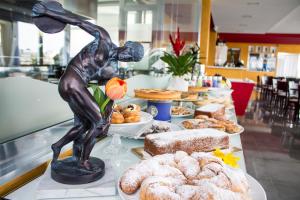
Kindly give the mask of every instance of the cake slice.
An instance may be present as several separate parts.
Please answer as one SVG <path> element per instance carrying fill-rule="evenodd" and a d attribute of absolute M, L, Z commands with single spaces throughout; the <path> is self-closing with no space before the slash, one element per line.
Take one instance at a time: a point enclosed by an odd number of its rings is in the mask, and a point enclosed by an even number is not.
<path fill-rule="evenodd" d="M 225 106 L 221 104 L 211 103 L 213 104 L 208 104 L 196 109 L 195 114 L 195 118 L 198 115 L 205 115 L 211 118 L 218 118 L 225 116 Z"/>
<path fill-rule="evenodd" d="M 224 133 L 224 132 L 208 128 L 204 128 L 206 129 L 188 130 L 178 131 L 172 132 L 153 134 L 147 135 L 144 141 L 144 150 L 152 155 L 157 155 L 167 153 L 174 153 L 177 151 L 184 151 L 190 154 L 194 152 L 207 152 L 212 151 L 218 148 L 224 149 L 225 148 L 229 148 L 229 139 L 228 134 Z"/>

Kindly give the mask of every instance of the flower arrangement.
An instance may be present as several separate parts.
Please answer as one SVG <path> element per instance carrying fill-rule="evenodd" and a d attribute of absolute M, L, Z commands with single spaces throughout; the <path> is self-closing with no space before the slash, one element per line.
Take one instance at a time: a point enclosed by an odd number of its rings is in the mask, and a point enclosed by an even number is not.
<path fill-rule="evenodd" d="M 101 90 L 99 86 L 95 85 L 91 85 L 91 87 L 93 91 L 93 95 L 99 108 L 101 113 L 104 114 L 105 110 L 106 107 L 110 100 L 115 100 L 120 99 L 124 97 L 127 91 L 127 83 L 123 80 L 119 78 L 116 77 L 111 79 L 106 83 L 105 88 L 105 93 Z"/>
<path fill-rule="evenodd" d="M 213 150 L 213 155 L 221 159 L 222 159 L 223 162 L 228 165 L 234 168 L 238 168 L 239 166 L 237 162 L 238 162 L 240 158 L 236 156 L 231 152 L 227 153 L 222 152 L 218 147 L 214 152 Z"/>
<path fill-rule="evenodd" d="M 182 51 L 185 45 L 185 41 L 180 39 L 180 32 L 178 27 L 177 30 L 177 34 L 175 40 L 170 33 L 169 37 L 170 41 L 171 42 L 174 54 L 169 54 L 171 53 L 164 52 L 164 54 L 161 58 L 162 61 L 168 64 L 167 71 L 168 69 L 168 73 L 170 73 L 174 76 L 182 76 L 188 73 L 192 72 L 193 67 L 196 63 L 194 56 L 192 52 L 187 52 L 183 54 Z"/>

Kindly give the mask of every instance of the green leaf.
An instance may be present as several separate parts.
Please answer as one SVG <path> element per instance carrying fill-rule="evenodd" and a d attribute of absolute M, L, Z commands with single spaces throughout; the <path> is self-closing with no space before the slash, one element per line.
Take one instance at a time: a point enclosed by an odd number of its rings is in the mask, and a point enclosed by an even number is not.
<path fill-rule="evenodd" d="M 98 104 L 99 107 L 100 105 L 100 101 L 101 95 L 100 88 L 98 87 L 96 87 L 94 91 L 93 95 L 95 99 L 97 104 Z"/>
<path fill-rule="evenodd" d="M 187 53 L 183 55 L 178 56 L 178 57 L 172 54 L 165 52 L 161 59 L 163 61 L 168 65 L 167 70 L 170 74 L 171 73 L 175 76 L 182 76 L 190 72 L 191 72 L 193 67 L 197 61 L 192 53 Z"/>
<path fill-rule="evenodd" d="M 99 86 L 95 86 L 97 87 L 92 87 L 93 91 L 94 91 L 93 95 L 95 99 L 97 104 L 98 104 L 99 108 L 100 108 L 105 101 L 106 100 L 106 96 L 102 90 L 101 90 Z"/>
<path fill-rule="evenodd" d="M 91 87 L 93 91 L 94 94 L 95 90 L 99 87 L 97 85 L 93 84 L 89 85 L 89 87 Z"/>
<path fill-rule="evenodd" d="M 107 97 L 103 91 L 99 88 L 100 92 L 100 101 L 99 106 L 102 106 L 105 101 Z"/>

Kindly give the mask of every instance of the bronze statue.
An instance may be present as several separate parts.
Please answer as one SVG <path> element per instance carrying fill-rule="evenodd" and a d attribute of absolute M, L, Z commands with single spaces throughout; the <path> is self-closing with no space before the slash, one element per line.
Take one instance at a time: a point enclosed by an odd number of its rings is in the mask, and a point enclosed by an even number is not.
<path fill-rule="evenodd" d="M 37 3 L 33 7 L 33 20 L 37 27 L 44 32 L 49 33 L 59 32 L 68 24 L 77 26 L 84 30 L 96 38 L 93 41 L 85 46 L 69 63 L 64 74 L 59 81 L 58 88 L 60 95 L 69 105 L 75 116 L 77 122 L 70 131 L 58 141 L 51 146 L 53 151 L 53 159 L 51 164 L 52 174 L 52 178 L 59 182 L 71 184 L 80 184 L 94 181 L 100 179 L 104 174 L 104 162 L 97 158 L 90 157 L 90 154 L 95 144 L 97 136 L 107 133 L 110 124 L 113 102 L 114 101 L 110 101 L 106 108 L 104 115 L 100 113 L 99 108 L 94 98 L 87 89 L 89 80 L 107 80 L 117 75 L 116 61 L 130 62 L 132 61 L 136 62 L 141 60 L 144 53 L 142 45 L 136 42 L 126 42 L 123 47 L 118 47 L 112 43 L 111 39 L 106 30 L 83 19 L 79 16 L 63 9 L 62 5 L 55 1 L 45 1 Z M 73 141 L 73 157 L 62 160 L 58 159 L 62 147 Z"/>

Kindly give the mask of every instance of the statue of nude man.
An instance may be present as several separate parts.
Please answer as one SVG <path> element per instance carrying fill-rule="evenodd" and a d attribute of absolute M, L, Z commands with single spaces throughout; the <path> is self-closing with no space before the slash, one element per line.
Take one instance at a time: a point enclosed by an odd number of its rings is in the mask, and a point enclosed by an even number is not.
<path fill-rule="evenodd" d="M 96 137 L 102 134 L 106 134 L 108 128 L 109 128 L 113 102 L 111 101 L 106 108 L 105 116 L 101 114 L 98 106 L 94 98 L 87 89 L 89 80 L 108 80 L 116 75 L 116 70 L 113 66 L 117 61 L 128 62 L 136 62 L 141 60 L 144 53 L 143 46 L 136 42 L 126 42 L 124 46 L 118 47 L 113 44 L 109 35 L 102 27 L 95 25 L 87 21 L 82 20 L 79 16 L 70 12 L 66 11 L 61 7 L 61 9 L 49 8 L 46 2 L 39 2 L 33 6 L 33 18 L 46 17 L 53 19 L 66 24 L 77 26 L 93 36 L 95 39 L 84 47 L 69 63 L 59 82 L 58 87 L 60 96 L 68 103 L 75 116 L 79 121 L 61 139 L 52 145 L 53 155 L 53 163 L 57 162 L 62 147 L 73 141 L 73 155 L 86 169 L 90 169 L 89 158 L 92 149 L 96 141 Z"/>

